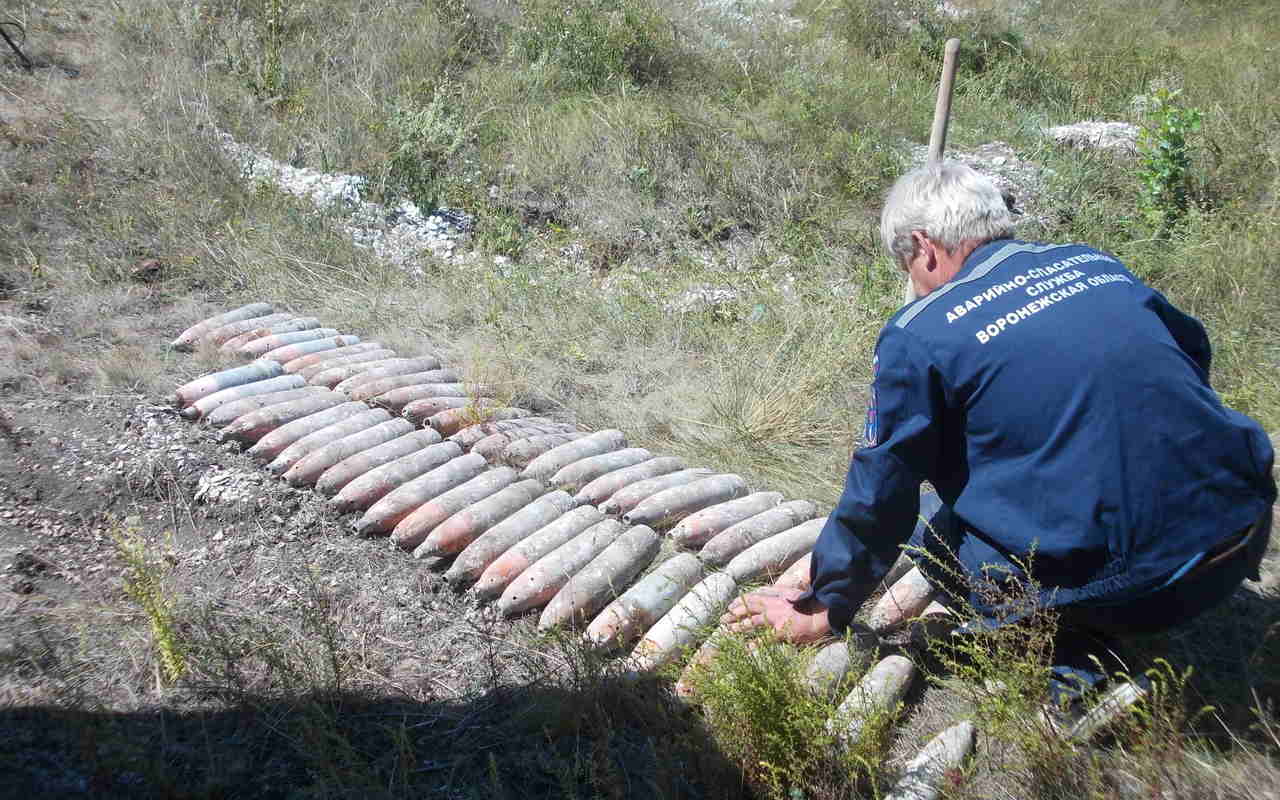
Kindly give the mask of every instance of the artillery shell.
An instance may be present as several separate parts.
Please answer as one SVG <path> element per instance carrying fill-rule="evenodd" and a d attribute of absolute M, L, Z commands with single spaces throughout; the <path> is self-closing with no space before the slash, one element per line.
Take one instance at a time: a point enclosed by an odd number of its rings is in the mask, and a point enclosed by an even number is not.
<path fill-rule="evenodd" d="M 239 367 L 209 374 L 186 383 L 175 390 L 175 405 L 182 407 L 188 406 L 200 399 L 229 388 L 277 377 L 283 374 L 282 365 L 273 361 L 261 360 Z"/>
<path fill-rule="evenodd" d="M 473 589 L 478 597 L 486 599 L 498 596 L 520 575 L 531 565 L 606 518 L 593 507 L 582 507 L 567 512 L 518 542 L 495 560 L 482 572 Z"/>
<path fill-rule="evenodd" d="M 733 525 L 768 510 L 782 502 L 783 496 L 780 492 L 756 492 L 741 498 L 717 504 L 694 513 L 684 519 L 671 530 L 670 535 L 678 546 L 686 548 L 699 548 L 713 537 Z"/>
<path fill-rule="evenodd" d="M 930 740 L 906 766 L 902 776 L 883 800 L 935 800 L 942 796 L 944 789 L 952 783 L 951 776 L 961 768 L 976 744 L 976 729 L 973 722 L 966 720 L 949 727 Z"/>
<path fill-rule="evenodd" d="M 574 507 L 572 499 L 563 491 L 553 491 L 538 498 L 511 513 L 485 530 L 460 552 L 444 576 L 456 588 L 474 582 L 488 566 L 517 543 L 553 521 Z M 485 503 L 495 501 L 491 496 Z"/>
<path fill-rule="evenodd" d="M 653 455 L 649 450 L 642 448 L 625 448 L 620 450 L 587 457 L 573 462 L 559 470 L 551 477 L 550 482 L 552 486 L 572 491 L 576 491 L 598 477 L 617 470 L 632 466 L 652 459 Z"/>
<path fill-rule="evenodd" d="M 867 624 L 874 630 L 881 632 L 899 627 L 921 614 L 938 596 L 938 592 L 928 581 L 918 568 L 913 567 L 878 599 L 867 616 Z"/>
<path fill-rule="evenodd" d="M 413 424 L 401 419 L 389 419 L 320 446 L 303 456 L 284 473 L 283 477 L 293 487 L 315 484 L 327 470 L 350 457 L 413 432 Z"/>
<path fill-rule="evenodd" d="M 572 433 L 579 432 L 576 426 L 568 423 L 557 422 L 546 417 L 525 417 L 508 420 L 500 420 L 487 422 L 461 430 L 447 438 L 458 443 L 464 448 L 468 450 L 482 439 L 494 433 L 528 433 L 534 435 L 556 433 Z M 406 407 L 405 416 L 411 416 L 410 411 L 411 405 Z"/>
<path fill-rule="evenodd" d="M 797 500 L 783 503 L 731 526 L 713 537 L 704 545 L 699 553 L 699 558 L 705 563 L 712 566 L 723 566 L 740 553 L 757 543 L 815 517 L 818 512 L 817 506 L 806 500 Z"/>
<path fill-rule="evenodd" d="M 322 385 L 336 389 L 346 381 L 357 378 L 369 379 L 369 373 L 373 372 L 379 377 L 384 377 L 388 374 L 383 370 L 390 370 L 390 374 L 404 374 L 431 369 L 438 363 L 434 358 L 422 360 L 395 356 L 374 360 L 363 360 L 340 365 L 336 365 L 317 371 L 308 378 L 308 382 L 314 385 Z"/>
<path fill-rule="evenodd" d="M 730 560 L 724 569 L 739 582 L 743 583 L 761 577 L 774 578 L 812 549 L 825 523 L 825 519 L 813 519 L 757 543 Z"/>
<path fill-rule="evenodd" d="M 403 479 L 383 493 L 380 499 L 373 503 L 355 525 L 356 531 L 362 535 L 388 533 L 417 508 L 455 487 L 463 484 L 480 474 L 487 466 L 482 458 L 459 455 L 425 472 Z M 366 486 L 362 477 L 346 487 L 334 500 L 341 500 L 354 488 L 362 500 L 366 495 L 361 492 Z M 398 478 L 410 470 L 387 469 L 397 462 L 374 471 L 386 470 L 386 476 Z M 443 443 L 415 454 L 420 462 L 431 463 L 427 453 L 441 447 Z M 385 486 L 387 482 L 380 476 L 372 482 L 378 488 Z M 437 458 L 444 453 L 442 449 L 430 455 Z"/>
<path fill-rule="evenodd" d="M 680 553 L 664 562 L 624 592 L 594 618 L 586 629 L 585 638 L 596 647 L 607 650 L 627 646 L 649 629 L 676 604 L 681 597 L 702 578 L 702 563 L 691 553 Z"/>
<path fill-rule="evenodd" d="M 269 326 L 257 327 L 236 336 L 223 343 L 219 348 L 220 352 L 229 355 L 235 354 L 241 346 L 253 340 L 274 334 L 294 332 L 319 328 L 321 324 L 318 319 L 311 317 L 289 319 Z"/>
<path fill-rule="evenodd" d="M 468 406 L 463 408 L 447 409 L 431 416 L 426 421 L 428 426 L 438 431 L 444 436 L 453 435 L 463 428 L 473 426 L 482 421 L 509 420 L 532 416 L 532 412 L 525 409 L 510 407 L 484 407 Z"/>
<path fill-rule="evenodd" d="M 335 355 L 341 350 L 351 349 L 345 348 L 308 355 L 296 360 L 300 362 L 320 356 L 332 356 L 307 364 L 296 371 L 307 381 L 316 385 L 325 385 L 320 381 L 312 381 L 316 376 L 333 370 L 334 384 L 360 369 L 362 365 L 385 361 L 398 357 L 395 351 L 375 343 L 363 342 L 350 348 L 362 348 L 367 344 L 373 346 L 368 350 L 361 350 L 344 355 Z M 337 371 L 351 368 L 352 372 L 339 377 Z"/>
<path fill-rule="evenodd" d="M 879 645 L 879 636 L 860 626 L 857 630 L 852 630 L 846 638 L 829 644 L 819 650 L 807 667 L 804 680 L 809 689 L 819 695 L 832 695 L 855 667 L 863 667 L 874 656 Z"/>
<path fill-rule="evenodd" d="M 268 351 L 263 357 L 279 361 L 283 364 L 306 355 L 334 350 L 358 344 L 361 340 L 357 335 L 337 335 L 335 336 L 313 339 L 287 345 Z"/>
<path fill-rule="evenodd" d="M 529 462 L 522 473 L 522 477 L 546 481 L 561 469 L 578 460 L 589 457 L 622 449 L 627 446 L 625 435 L 621 431 L 611 429 L 599 431 L 549 449 Z M 519 444 L 508 447 L 507 454 Z"/>
<path fill-rule="evenodd" d="M 548 603 L 570 578 L 618 538 L 627 528 L 616 520 L 606 519 L 592 526 L 532 564 L 507 586 L 497 603 L 499 611 L 505 616 L 512 617 L 529 610 L 536 609 Z"/>
<path fill-rule="evenodd" d="M 287 345 L 319 339 L 338 336 L 341 332 L 332 328 L 317 328 L 313 329 L 272 335 L 255 339 L 242 345 L 237 352 L 242 357 L 254 358 L 263 357 L 268 352 Z M 354 345 L 359 340 L 345 343 Z"/>
<path fill-rule="evenodd" d="M 745 480 L 738 475 L 724 474 L 710 477 L 687 484 L 666 489 L 645 499 L 623 515 L 623 520 L 629 524 L 646 524 L 663 528 L 668 527 L 689 514 L 746 495 L 748 490 Z"/>
<path fill-rule="evenodd" d="M 674 457 L 657 457 L 628 467 L 604 474 L 585 485 L 574 498 L 579 505 L 600 505 L 621 489 L 633 483 L 686 469 L 684 460 Z"/>
<path fill-rule="evenodd" d="M 701 468 L 693 468 L 678 471 L 635 482 L 614 493 L 600 507 L 606 514 L 621 515 L 630 511 L 642 501 L 662 491 L 707 478 L 715 474 L 712 470 Z"/>
<path fill-rule="evenodd" d="M 391 390 L 377 396 L 372 400 L 376 404 L 402 413 L 410 404 L 421 402 L 412 416 L 420 424 L 426 417 L 450 407 L 459 407 L 469 402 L 471 398 L 483 398 L 492 397 L 493 387 L 476 384 L 451 383 L 418 384 Z M 405 414 L 406 418 L 410 418 L 410 414 Z"/>
<path fill-rule="evenodd" d="M 268 315 L 230 323 L 206 332 L 196 343 L 201 346 L 212 347 L 220 347 L 228 341 L 248 331 L 263 327 L 269 327 L 294 318 L 292 314 L 284 313 L 276 313 Z"/>
<path fill-rule="evenodd" d="M 332 506 L 340 513 L 369 506 L 396 485 L 426 472 L 461 454 L 460 447 L 446 447 L 418 456 L 422 452 L 441 442 L 436 432 L 419 430 L 352 456 L 325 471 L 316 484 L 316 489 L 327 496 L 339 495 L 350 486 L 351 492 L 332 501 Z M 357 481 L 363 479 L 363 484 L 352 486 Z"/>
<path fill-rule="evenodd" d="M 484 457 L 491 464 L 497 462 L 507 445 L 516 440 L 514 437 L 521 435 L 511 432 L 489 434 L 474 444 L 468 451 Z"/>
<path fill-rule="evenodd" d="M 190 351 L 203 335 L 221 326 L 242 320 L 246 320 L 271 314 L 274 309 L 270 303 L 251 303 L 204 320 L 183 331 L 169 346 L 181 351 Z"/>
<path fill-rule="evenodd" d="M 620 595 L 636 576 L 646 568 L 658 554 L 661 544 L 661 537 L 647 526 L 634 526 L 627 530 L 571 577 L 544 608 L 538 623 L 539 629 L 545 631 L 558 626 L 576 627 L 587 620 Z"/>
<path fill-rule="evenodd" d="M 356 376 L 338 385 L 335 390 L 345 392 L 355 399 L 369 399 L 396 389 L 421 384 L 458 382 L 462 379 L 454 369 L 435 369 L 431 370 L 364 380 L 354 384 L 355 379 L 368 376 Z"/>
<path fill-rule="evenodd" d="M 799 589 L 803 591 L 809 590 L 811 583 L 811 571 L 812 553 L 806 553 L 783 572 L 781 576 L 774 582 L 773 587 L 779 589 Z"/>
<path fill-rule="evenodd" d="M 904 656 L 893 654 L 884 658 L 869 670 L 841 703 L 834 718 L 828 723 L 833 732 L 845 743 L 852 744 L 857 742 L 869 717 L 893 712 L 907 692 L 916 673 L 916 666 Z"/>
<path fill-rule="evenodd" d="M 302 459 L 316 450 L 352 434 L 359 433 L 391 419 L 390 413 L 382 409 L 369 409 L 350 414 L 336 421 L 305 434 L 280 451 L 267 466 L 268 471 L 276 475 L 282 475 Z M 268 437 L 264 437 L 257 445 L 262 445 Z"/>
<path fill-rule="evenodd" d="M 365 354 L 382 349 L 383 345 L 377 342 L 360 342 L 360 343 L 304 355 L 283 364 L 285 373 L 292 374 L 301 373 L 302 370 L 326 361 L 330 362 L 332 366 L 338 366 L 338 359 Z"/>
<path fill-rule="evenodd" d="M 539 433 L 522 438 L 518 437 L 507 446 L 499 457 L 500 461 L 518 469 L 523 469 L 541 456 L 554 449 L 563 445 L 585 438 L 589 435 L 583 432 L 556 432 L 554 433 Z"/>
<path fill-rule="evenodd" d="M 209 412 L 204 418 L 205 422 L 213 427 L 221 428 L 231 424 L 241 417 L 251 412 L 272 406 L 305 398 L 333 394 L 327 390 L 320 387 L 301 387 L 296 389 L 280 390 L 230 401 Z"/>
<path fill-rule="evenodd" d="M 414 553 L 415 558 L 455 555 L 461 552 L 492 526 L 529 504 L 546 492 L 545 487 L 535 481 L 523 481 L 504 486 L 484 497 L 470 502 L 439 522 L 421 541 Z M 448 509 L 448 494 L 433 502 L 442 512 Z M 406 526 L 424 510 L 420 510 L 400 524 Z M 481 477 L 490 476 L 499 471 L 495 470 L 491 473 L 484 473 Z M 465 487 L 460 487 L 453 492 L 459 492 Z"/>
<path fill-rule="evenodd" d="M 548 435 L 570 436 L 561 426 L 553 424 L 538 424 L 497 432 L 483 436 L 470 447 L 469 451 L 483 456 L 493 464 L 501 460 L 506 449 L 510 444 L 537 436 Z M 464 429 L 450 438 L 460 437 L 468 431 L 477 428 L 491 429 L 499 423 L 488 422 L 468 429 Z M 587 435 L 581 432 L 571 434 L 578 437 Z M 519 422 L 519 418 L 509 422 Z"/>
<path fill-rule="evenodd" d="M 201 398 L 185 408 L 180 413 L 185 419 L 199 419 L 208 415 L 221 406 L 245 398 L 293 389 L 303 388 L 306 383 L 297 375 L 282 375 L 277 377 L 227 388 Z"/>
<path fill-rule="evenodd" d="M 343 404 L 348 398 L 331 392 L 324 392 L 283 403 L 274 404 L 243 415 L 226 427 L 221 434 L 223 440 L 233 440 L 243 442 L 254 442 L 278 428 L 303 418 Z"/>
<path fill-rule="evenodd" d="M 657 669 L 674 660 L 706 634 L 737 591 L 737 584 L 728 573 L 717 572 L 708 576 L 691 589 L 652 627 L 646 632 L 629 657 L 629 668 L 636 672 L 645 672 Z"/>
<path fill-rule="evenodd" d="M 410 357 L 388 359 L 384 362 L 368 363 L 365 368 L 350 375 L 335 386 L 335 390 L 349 393 L 365 383 L 385 378 L 437 371 L 442 368 L 438 358 L 430 356 Z M 438 381 L 430 379 L 413 381 L 419 383 L 446 382 L 461 380 L 459 378 Z"/>
<path fill-rule="evenodd" d="M 303 438 L 328 426 L 369 410 L 364 403 L 344 402 L 291 419 L 263 432 L 253 446 L 248 451 L 248 455 L 261 462 L 268 462 L 276 457 L 291 445 Z"/>

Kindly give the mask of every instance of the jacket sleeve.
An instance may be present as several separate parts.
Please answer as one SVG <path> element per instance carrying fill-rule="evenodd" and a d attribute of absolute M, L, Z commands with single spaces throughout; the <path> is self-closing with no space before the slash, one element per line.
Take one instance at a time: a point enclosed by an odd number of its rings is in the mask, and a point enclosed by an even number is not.
<path fill-rule="evenodd" d="M 1202 324 L 1195 318 L 1179 310 L 1165 298 L 1163 294 L 1152 288 L 1151 297 L 1145 305 L 1157 314 L 1181 350 L 1201 369 L 1206 385 L 1208 382 L 1211 363 L 1211 346 L 1206 332 Z"/>
<path fill-rule="evenodd" d="M 895 560 L 901 546 L 911 536 L 919 511 L 919 489 L 922 479 L 936 473 L 945 398 L 940 375 L 913 336 L 891 325 L 882 334 L 876 350 L 876 372 L 872 386 L 872 401 L 868 413 L 868 444 L 854 453 L 838 505 L 828 519 L 814 548 L 811 570 L 812 590 L 802 600 L 812 597 L 827 608 L 829 619 L 835 631 L 842 631 Z"/>

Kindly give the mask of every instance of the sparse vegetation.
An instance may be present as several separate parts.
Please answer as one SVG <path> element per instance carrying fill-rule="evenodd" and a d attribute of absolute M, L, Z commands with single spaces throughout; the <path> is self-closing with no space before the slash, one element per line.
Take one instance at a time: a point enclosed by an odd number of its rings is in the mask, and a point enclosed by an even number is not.
<path fill-rule="evenodd" d="M 900 281 L 876 247 L 877 202 L 927 132 L 940 40 L 958 34 L 967 42 L 950 129 L 954 149 L 1000 140 L 1045 170 L 1032 236 L 1104 246 L 1207 325 L 1215 351 L 1213 383 L 1228 404 L 1280 430 L 1280 329 L 1273 270 L 1280 229 L 1280 24 L 1271 1 L 971 0 L 978 13 L 953 19 L 930 4 L 864 0 L 682 4 L 663 0 L 253 0 L 14 1 L 34 74 L 0 51 L 0 398 L 33 444 L 0 444 L 2 457 L 63 458 L 42 420 L 81 420 L 121 438 L 115 418 L 215 363 L 213 353 L 179 358 L 160 350 L 173 332 L 217 305 L 265 298 L 410 352 L 441 351 L 477 383 L 498 384 L 501 400 L 572 411 L 587 425 L 623 428 L 636 444 L 746 476 L 753 484 L 829 503 L 838 493 L 860 426 L 875 334 L 899 301 Z M 710 685 L 706 715 L 681 710 L 661 685 L 617 682 L 614 664 L 486 617 L 419 564 L 351 537 L 304 499 L 264 485 L 265 506 L 233 513 L 191 503 L 192 478 L 128 482 L 116 501 L 93 485 L 5 469 L 0 484 L 42 515 L 64 503 L 76 537 L 0 522 L 3 546 L 72 542 L 113 566 L 61 579 L 55 567 L 21 579 L 48 591 L 0 603 L 0 718 L 20 728 L 19 765 L 31 794 L 62 790 L 137 797 L 139 784 L 173 796 L 730 797 L 872 797 L 905 754 L 946 723 L 909 697 L 901 735 L 870 739 L 860 759 L 842 761 L 827 747 L 829 703 L 805 696 L 797 683 L 800 654 L 772 646 L 732 649 Z M 980 720 L 982 748 L 951 797 L 1259 797 L 1280 783 L 1280 613 L 1274 581 L 1182 631 L 1142 641 L 1129 656 L 1135 675 L 1155 666 L 1162 694 L 1096 746 L 1051 739 L 1037 718 L 1045 626 L 951 664 L 925 698 Z M 293 164 L 365 176 L 368 199 L 461 208 L 477 215 L 475 260 L 424 259 L 417 277 L 350 243 L 334 219 L 262 182 L 246 185 L 210 134 L 217 129 Z M 1177 86 L 1176 108 L 1203 112 L 1165 165 L 1048 145 L 1039 128 L 1084 119 L 1146 120 L 1133 98 Z M 90 534 L 122 505 L 141 520 L 121 550 L 131 571 L 123 582 L 109 537 Z M 147 604 L 163 531 L 173 531 L 177 560 L 162 577 L 182 603 Z M 686 290 L 724 290 L 718 301 L 675 311 Z M 206 441 L 204 458 L 230 459 Z"/>

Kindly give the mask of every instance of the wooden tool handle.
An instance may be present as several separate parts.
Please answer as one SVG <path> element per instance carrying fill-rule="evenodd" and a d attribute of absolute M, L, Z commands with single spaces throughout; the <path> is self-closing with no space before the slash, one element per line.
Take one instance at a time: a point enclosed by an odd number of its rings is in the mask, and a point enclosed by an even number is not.
<path fill-rule="evenodd" d="M 940 162 L 945 148 L 946 138 L 956 66 L 956 58 L 960 45 L 960 39 L 952 38 L 945 43 L 944 58 L 939 89 L 936 102 L 930 138 L 928 161 L 932 163 Z"/>

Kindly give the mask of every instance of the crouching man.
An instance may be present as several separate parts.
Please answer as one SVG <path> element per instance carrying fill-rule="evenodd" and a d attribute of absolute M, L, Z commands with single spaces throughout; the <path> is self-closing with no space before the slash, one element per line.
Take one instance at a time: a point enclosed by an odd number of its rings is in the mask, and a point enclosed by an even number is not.
<path fill-rule="evenodd" d="M 916 563 L 945 596 L 973 608 L 988 625 L 1008 624 L 1011 616 L 983 585 L 1035 582 L 1040 606 L 1058 610 L 1064 635 L 1055 658 L 1055 673 L 1094 681 L 1089 654 L 1106 649 L 1109 637 L 1156 631 L 1180 624 L 1225 600 L 1245 578 L 1255 579 L 1270 536 L 1272 503 L 1276 500 L 1270 440 L 1253 420 L 1224 407 L 1209 384 L 1210 346 L 1204 328 L 1134 276 L 1116 258 L 1085 246 L 1036 244 L 1012 240 L 1012 219 L 995 185 L 965 165 L 944 161 L 905 174 L 888 193 L 881 221 L 882 243 L 910 278 L 916 298 L 891 317 L 878 339 L 864 447 L 854 453 L 843 492 L 814 549 L 809 593 L 758 592 L 737 600 L 723 620 L 739 631 L 766 624 L 793 641 L 806 641 L 844 631 L 912 535 L 928 555 Z M 920 486 L 927 479 L 937 491 L 921 501 Z"/>

